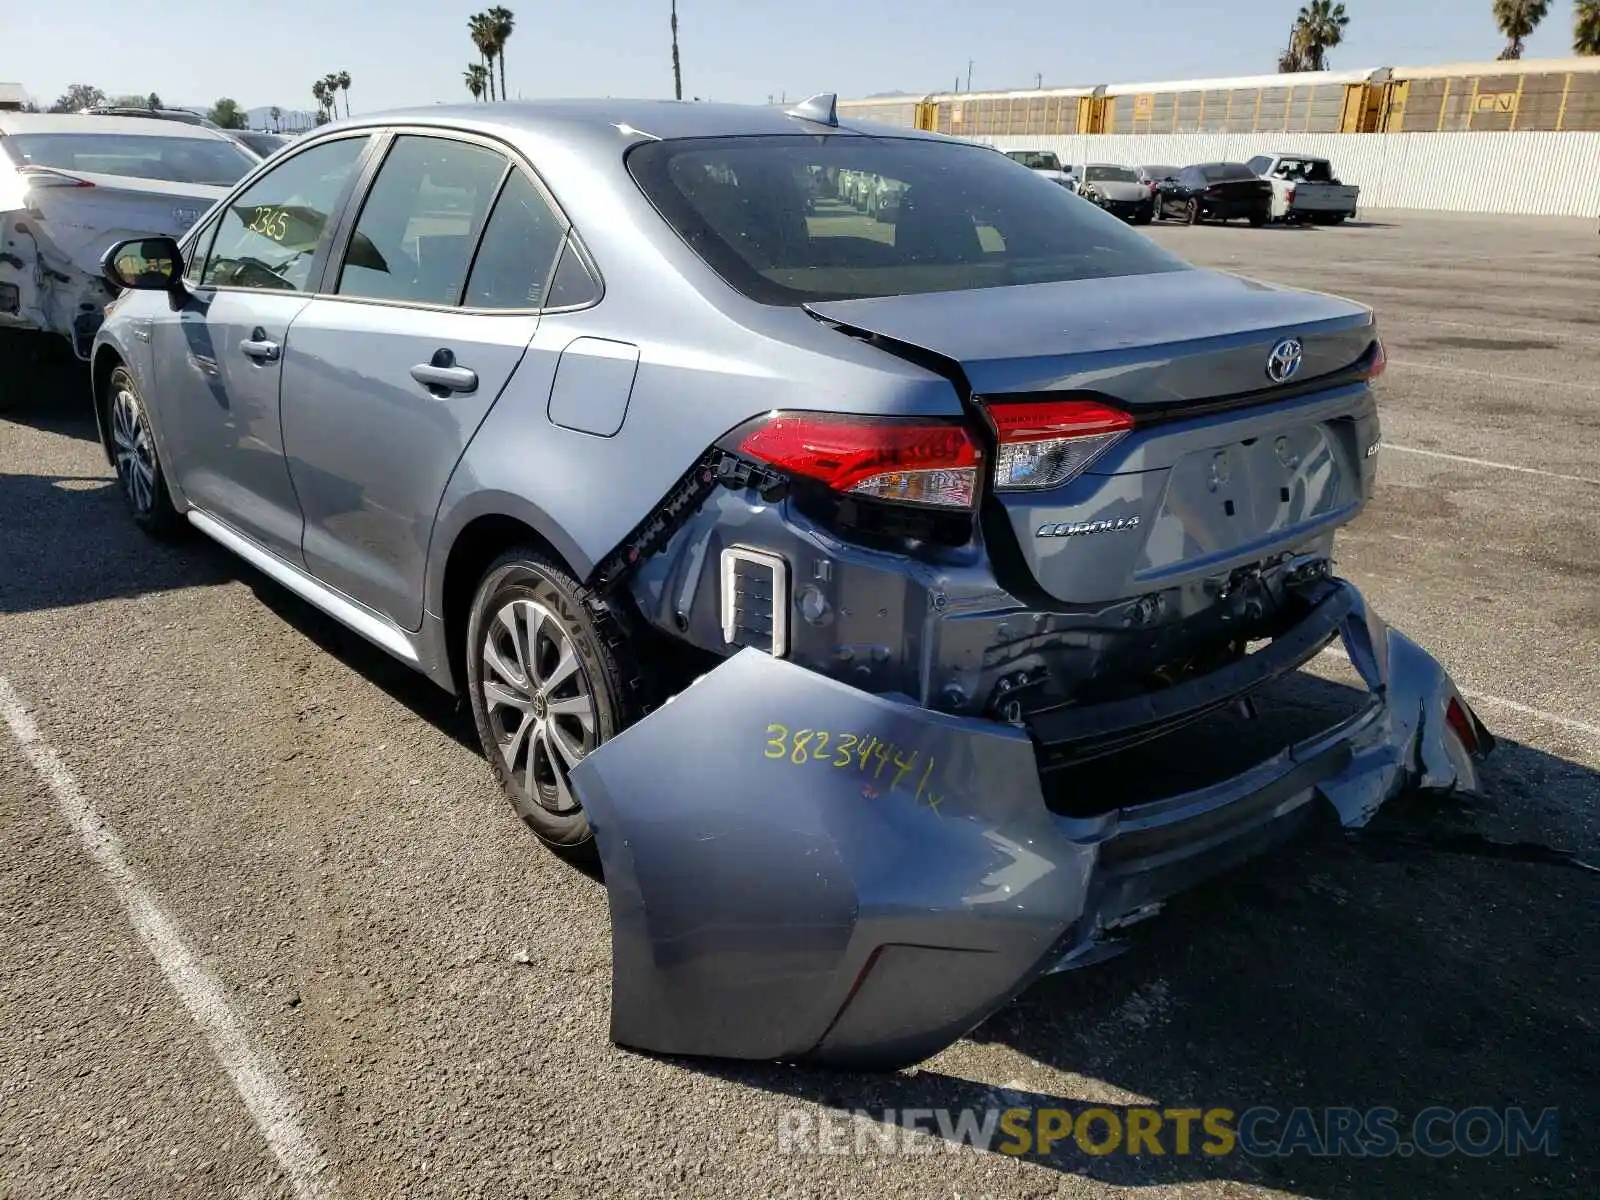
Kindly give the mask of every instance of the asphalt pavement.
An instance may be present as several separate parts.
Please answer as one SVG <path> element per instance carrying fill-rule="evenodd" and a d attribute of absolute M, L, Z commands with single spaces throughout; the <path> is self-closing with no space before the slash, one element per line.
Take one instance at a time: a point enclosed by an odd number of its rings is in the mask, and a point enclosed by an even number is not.
<path fill-rule="evenodd" d="M 75 365 L 55 364 L 30 378 L 31 397 L 0 420 L 0 1145 L 0 1196 L 505 1197 L 517 1196 L 948 1197 L 1102 1196 L 1135 1186 L 1156 1197 L 1599 1195 L 1596 968 L 1600 882 L 1576 869 L 1391 842 L 1350 843 L 1324 831 L 1174 903 L 1111 962 L 1048 979 L 935 1060 L 896 1076 L 659 1059 L 608 1043 L 609 923 L 601 887 L 540 850 L 503 803 L 454 702 L 203 539 L 153 545 L 125 519 Z M 1592 223 L 1375 214 L 1340 228 L 1152 227 L 1150 235 L 1198 263 L 1373 302 L 1388 344 L 1379 494 L 1338 545 L 1338 566 L 1386 617 L 1441 657 L 1500 740 L 1485 802 L 1464 811 L 1416 811 L 1406 829 L 1475 833 L 1600 856 L 1600 250 Z M 1085 1153 L 1069 1138 L 1044 1158 L 977 1150 L 932 1133 L 862 1153 L 819 1153 L 782 1135 L 846 1111 L 1090 1105 L 1121 1113 L 1136 1107 L 1560 1108 L 1559 1154 L 1344 1157 Z M 1342 665 L 1329 657 L 1317 670 L 1336 688 Z"/>

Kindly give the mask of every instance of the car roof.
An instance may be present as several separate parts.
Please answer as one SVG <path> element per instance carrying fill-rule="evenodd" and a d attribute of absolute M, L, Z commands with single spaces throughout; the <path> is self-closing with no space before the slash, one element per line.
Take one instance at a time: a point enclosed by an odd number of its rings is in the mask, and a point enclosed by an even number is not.
<path fill-rule="evenodd" d="M 80 114 L 37 114 L 0 112 L 0 134 L 52 133 L 117 133 L 135 136 L 156 136 L 170 138 L 202 138 L 228 141 L 223 133 L 202 126 L 164 119 Z"/>
<path fill-rule="evenodd" d="M 319 135 L 333 129 L 411 124 L 445 126 L 497 136 L 515 142 L 520 134 L 559 138 L 568 143 L 608 151 L 641 141 L 701 137 L 809 134 L 884 136 L 917 140 L 956 141 L 961 140 L 899 126 L 853 120 L 844 112 L 837 128 L 789 115 L 782 107 L 699 102 L 602 98 L 440 105 L 393 110 L 335 122 L 318 128 Z"/>

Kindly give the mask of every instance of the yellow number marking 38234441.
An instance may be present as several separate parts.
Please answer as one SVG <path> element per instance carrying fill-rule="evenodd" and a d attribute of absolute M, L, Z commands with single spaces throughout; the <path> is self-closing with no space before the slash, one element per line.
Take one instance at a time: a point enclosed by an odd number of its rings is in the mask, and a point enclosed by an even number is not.
<path fill-rule="evenodd" d="M 925 801 L 936 811 L 943 798 L 930 788 L 935 770 L 935 760 L 914 750 L 908 751 L 871 735 L 864 737 L 854 733 L 804 728 L 792 731 L 785 724 L 773 723 L 766 727 L 765 758 L 798 766 L 810 763 L 824 764 L 839 770 L 852 770 L 875 781 L 888 779 L 890 792 L 910 791 L 910 779 L 916 778 L 915 797 L 917 802 Z"/>

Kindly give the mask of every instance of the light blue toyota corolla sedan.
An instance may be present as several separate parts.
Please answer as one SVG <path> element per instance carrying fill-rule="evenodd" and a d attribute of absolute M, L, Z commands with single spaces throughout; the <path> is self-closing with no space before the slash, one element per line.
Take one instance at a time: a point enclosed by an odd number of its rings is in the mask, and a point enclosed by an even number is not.
<path fill-rule="evenodd" d="M 1369 500 L 1381 441 L 1372 385 L 1385 363 L 1372 312 L 1348 301 L 1193 268 L 1103 211 L 991 149 L 915 131 L 843 123 L 826 95 L 792 109 L 620 101 L 434 107 L 332 124 L 288 146 L 244 180 L 181 241 L 147 238 L 112 248 L 105 269 L 120 290 L 93 347 L 99 429 L 135 522 L 155 536 L 192 527 L 469 703 L 488 763 L 520 818 L 562 853 L 599 856 L 615 921 L 614 1038 L 658 1051 L 895 1064 L 936 1051 L 1041 973 L 1092 960 L 1101 933 L 1153 912 L 1163 896 L 1264 849 L 1320 810 L 1353 828 L 1407 787 L 1473 791 L 1491 737 L 1432 657 L 1383 623 L 1330 567 L 1333 537 Z M 1273 703 L 1273 687 L 1338 640 L 1364 682 L 1350 703 L 1241 763 L 1230 727 Z M 1187 769 L 1163 783 L 1144 768 L 1165 758 Z"/>

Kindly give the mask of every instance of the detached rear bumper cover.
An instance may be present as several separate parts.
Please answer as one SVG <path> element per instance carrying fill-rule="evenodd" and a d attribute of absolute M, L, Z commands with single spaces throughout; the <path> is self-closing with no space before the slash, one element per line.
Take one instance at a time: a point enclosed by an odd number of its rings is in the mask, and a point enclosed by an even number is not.
<path fill-rule="evenodd" d="M 757 651 L 745 650 L 580 764 L 572 779 L 594 825 L 608 885 L 613 928 L 613 1041 L 653 1052 L 894 1068 L 936 1054 L 1042 975 L 1086 957 L 1104 930 L 1281 839 L 1322 803 L 1348 828 L 1364 825 L 1384 802 L 1408 787 L 1478 790 L 1475 764 L 1448 729 L 1446 706 L 1460 695 L 1436 660 L 1368 612 L 1355 588 L 1338 583 L 1349 610 L 1338 631 L 1374 699 L 1360 715 L 1217 786 L 1096 818 L 1066 819 L 1045 808 L 1031 740 L 1010 726 L 944 715 L 856 690 Z"/>

